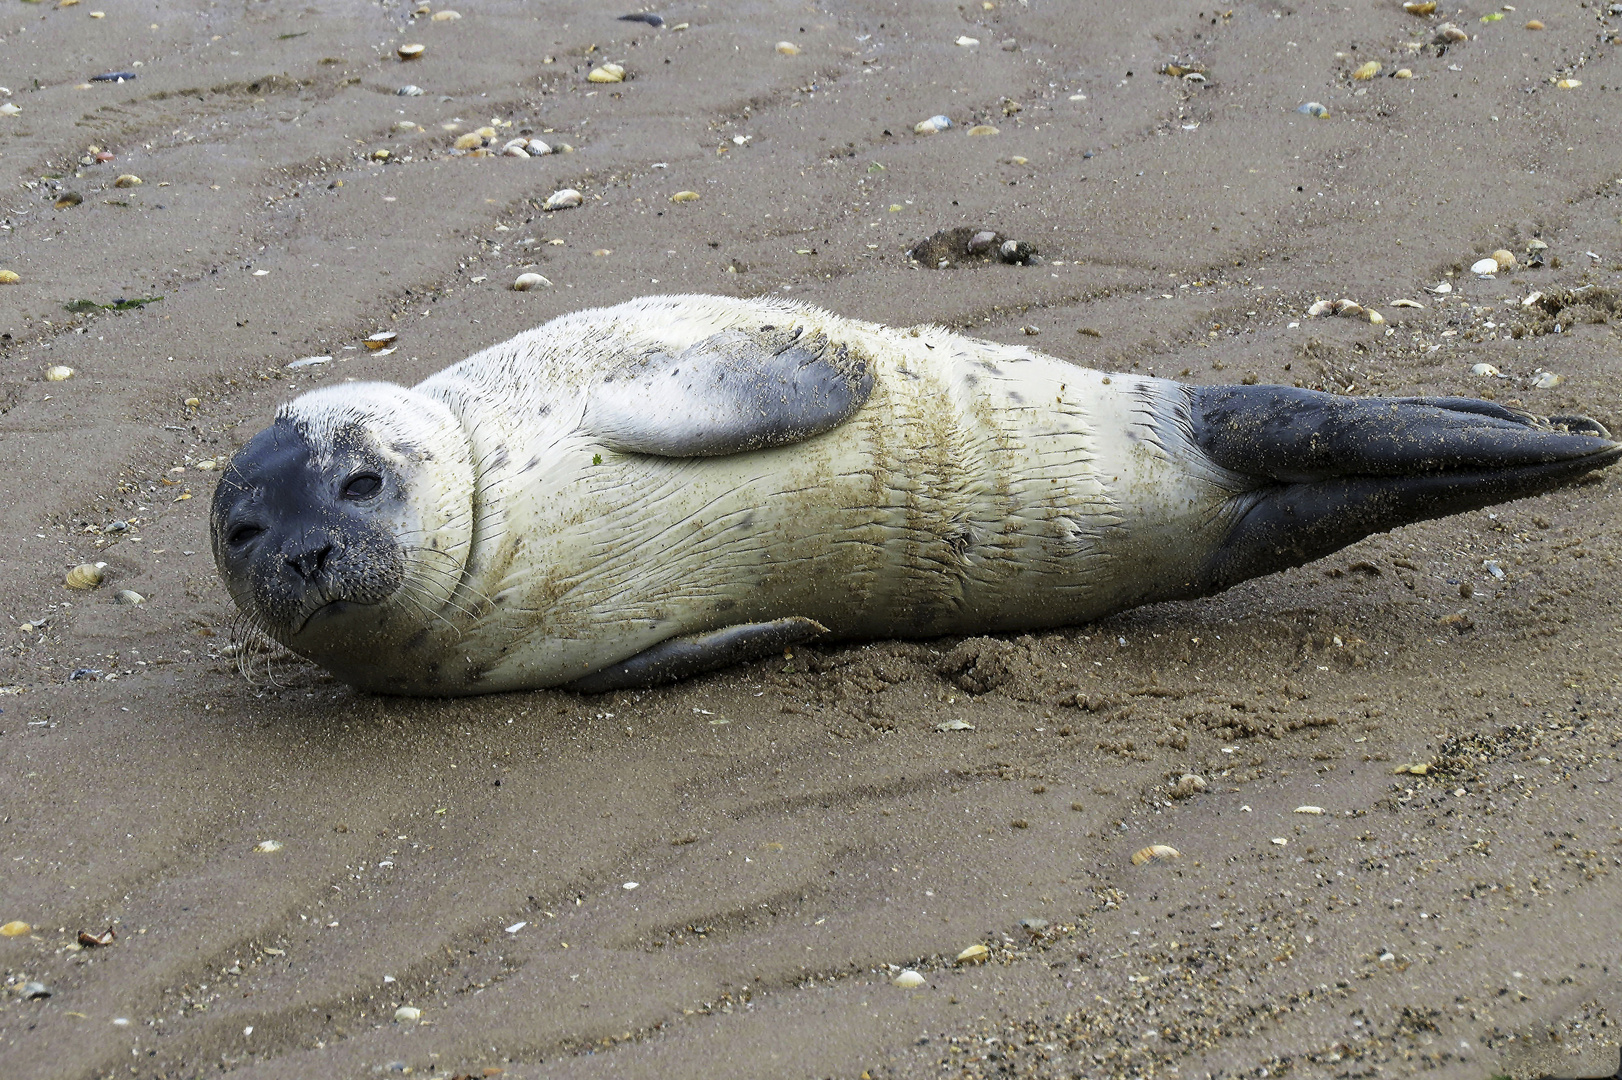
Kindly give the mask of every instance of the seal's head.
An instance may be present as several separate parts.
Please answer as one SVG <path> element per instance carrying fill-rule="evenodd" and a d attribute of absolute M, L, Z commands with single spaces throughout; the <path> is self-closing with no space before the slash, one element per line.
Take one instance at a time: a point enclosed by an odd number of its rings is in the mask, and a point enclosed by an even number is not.
<path fill-rule="evenodd" d="M 347 681 L 369 684 L 393 666 L 382 660 L 437 624 L 449 629 L 459 611 L 454 594 L 472 542 L 474 476 L 469 440 L 455 415 L 437 400 L 389 383 L 358 383 L 312 391 L 291 402 L 235 456 L 216 487 L 211 510 L 212 547 L 218 567 L 236 604 L 254 625 L 294 651 L 322 664 Z"/>

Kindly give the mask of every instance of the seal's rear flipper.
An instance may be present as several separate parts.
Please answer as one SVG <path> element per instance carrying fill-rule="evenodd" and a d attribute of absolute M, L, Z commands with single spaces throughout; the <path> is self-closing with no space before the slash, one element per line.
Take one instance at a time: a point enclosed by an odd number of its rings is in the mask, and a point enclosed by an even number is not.
<path fill-rule="evenodd" d="M 1458 513 L 1554 489 L 1622 459 L 1622 448 L 1599 423 L 1582 417 L 1540 418 L 1488 402 L 1457 398 L 1358 399 L 1281 386 L 1189 388 L 1191 438 L 1218 465 L 1258 484 L 1234 497 L 1232 526 L 1222 547 L 1208 559 L 1198 584 L 1199 592 L 1217 591 L 1248 578 L 1300 565 L 1371 535 L 1410 523 Z"/>
<path fill-rule="evenodd" d="M 808 618 L 790 617 L 762 623 L 741 624 L 706 633 L 669 639 L 617 664 L 563 685 L 559 689 L 595 694 L 616 690 L 643 688 L 688 677 L 724 667 L 765 658 L 787 647 L 828 633 L 824 626 Z"/>

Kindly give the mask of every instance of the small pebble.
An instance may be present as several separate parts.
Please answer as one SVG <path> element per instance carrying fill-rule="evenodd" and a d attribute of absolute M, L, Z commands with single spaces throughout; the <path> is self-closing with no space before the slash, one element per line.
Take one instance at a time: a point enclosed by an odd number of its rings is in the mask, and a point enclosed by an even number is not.
<path fill-rule="evenodd" d="M 19 994 L 25 1000 L 45 999 L 52 996 L 52 991 L 43 983 L 36 981 L 24 982 Z"/>
<path fill-rule="evenodd" d="M 1000 129 L 992 125 L 986 124 L 979 124 L 970 128 L 967 133 L 970 136 L 990 136 L 1000 134 Z"/>
<path fill-rule="evenodd" d="M 396 1023 L 413 1024 L 420 1020 L 422 1013 L 420 1008 L 409 1006 L 401 1006 L 394 1011 L 393 1018 Z"/>
<path fill-rule="evenodd" d="M 1484 560 L 1483 567 L 1491 576 L 1498 580 L 1504 580 L 1506 576 L 1505 572 L 1497 561 L 1493 560 Z"/>
<path fill-rule="evenodd" d="M 1026 242 L 1009 239 L 1002 242 L 998 249 L 999 256 L 1004 262 L 1012 264 L 1026 264 L 1035 253 L 1034 247 Z"/>
<path fill-rule="evenodd" d="M 1297 112 L 1311 116 L 1318 119 L 1328 119 L 1331 115 L 1330 110 L 1319 102 L 1307 102 L 1297 108 Z"/>
<path fill-rule="evenodd" d="M 1521 301 L 1521 306 L 1528 307 L 1535 305 L 1542 299 L 1544 295 L 1542 291 L 1534 291 Z"/>
<path fill-rule="evenodd" d="M 938 114 L 918 123 L 914 128 L 915 134 L 926 135 L 931 135 L 950 128 L 952 124 L 951 119 L 943 114 Z"/>
<path fill-rule="evenodd" d="M 635 881 L 627 881 L 622 884 L 621 888 L 626 891 L 631 891 L 636 889 L 639 887 L 639 883 Z"/>
<path fill-rule="evenodd" d="M 619 21 L 641 22 L 655 28 L 662 28 L 665 24 L 665 20 L 661 15 L 654 13 L 634 13 L 620 16 Z"/>
<path fill-rule="evenodd" d="M 1436 0 L 1410 0 L 1402 5 L 1408 13 L 1421 16 L 1433 14 L 1438 6 Z"/>
<path fill-rule="evenodd" d="M 1534 19 L 1529 21 L 1525 24 L 1525 29 L 1529 31 L 1540 31 L 1545 29 L 1545 24 L 1539 20 Z"/>
<path fill-rule="evenodd" d="M 9 937 L 16 937 L 25 935 L 31 932 L 32 928 L 30 924 L 22 921 L 14 920 L 0 926 L 0 936 Z"/>
<path fill-rule="evenodd" d="M 1303 805 L 1295 808 L 1293 812 L 1298 814 L 1319 815 L 1323 815 L 1324 811 L 1322 807 L 1311 805 Z"/>
<path fill-rule="evenodd" d="M 800 54 L 801 50 L 798 46 L 791 42 L 785 41 L 779 41 L 775 46 L 775 50 L 781 55 L 791 56 Z"/>
<path fill-rule="evenodd" d="M 542 275 L 532 272 L 526 272 L 516 278 L 511 287 L 513 291 L 529 291 L 538 287 L 550 286 L 550 281 Z"/>
<path fill-rule="evenodd" d="M 1365 309 L 1365 313 L 1368 321 L 1374 325 L 1382 325 L 1386 322 L 1383 316 L 1379 311 L 1372 309 Z"/>
<path fill-rule="evenodd" d="M 1489 277 L 1497 273 L 1501 268 L 1496 259 L 1486 258 L 1476 261 L 1470 268 L 1471 272 L 1480 276 Z"/>
<path fill-rule="evenodd" d="M 956 39 L 955 44 L 964 47 L 970 47 L 980 45 L 979 39 L 967 36 L 961 36 Z"/>
<path fill-rule="evenodd" d="M 66 365 L 54 365 L 46 370 L 45 377 L 47 381 L 56 382 L 66 381 L 74 377 L 76 370 Z"/>
<path fill-rule="evenodd" d="M 556 211 L 580 206 L 583 202 L 583 195 L 575 189 L 567 188 L 555 192 L 547 198 L 542 207 L 544 211 Z"/>
<path fill-rule="evenodd" d="M 984 230 L 974 234 L 967 243 L 966 248 L 967 252 L 972 255 L 979 255 L 984 254 L 999 245 L 999 236 L 995 231 Z"/>
<path fill-rule="evenodd" d="M 925 977 L 915 970 L 907 969 L 898 974 L 892 981 L 893 985 L 903 989 L 913 989 L 926 985 Z"/>
<path fill-rule="evenodd" d="M 1393 78 L 1401 80 L 1411 79 L 1414 76 L 1412 70 L 1407 68 L 1401 68 L 1393 73 Z"/>
<path fill-rule="evenodd" d="M 587 76 L 587 80 L 593 83 L 618 83 L 624 81 L 626 73 L 625 67 L 616 63 L 606 63 L 591 70 Z"/>
<path fill-rule="evenodd" d="M 1184 773 L 1174 784 L 1170 785 L 1170 794 L 1173 799 L 1186 799 L 1206 791 L 1208 787 L 1208 783 L 1203 777 L 1196 774 Z"/>
<path fill-rule="evenodd" d="M 426 47 L 421 44 L 403 44 L 397 48 L 397 55 L 403 60 L 412 60 L 420 58 L 426 52 Z"/>
<path fill-rule="evenodd" d="M 1272 838 L 1271 843 L 1277 846 L 1287 846 L 1288 842 L 1287 838 L 1278 837 L 1276 838 Z"/>
<path fill-rule="evenodd" d="M 282 842 L 278 840 L 271 839 L 261 841 L 256 844 L 254 850 L 258 853 L 273 853 L 281 851 L 284 846 Z"/>

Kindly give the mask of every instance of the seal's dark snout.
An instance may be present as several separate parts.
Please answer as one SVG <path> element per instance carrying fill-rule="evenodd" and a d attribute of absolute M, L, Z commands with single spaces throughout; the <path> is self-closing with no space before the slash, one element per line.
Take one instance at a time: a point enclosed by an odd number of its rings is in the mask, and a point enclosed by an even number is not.
<path fill-rule="evenodd" d="M 1604 426 L 1585 417 L 1539 418 L 1489 402 L 1463 398 L 1353 398 L 1279 386 L 1189 388 L 1191 433 L 1195 444 L 1216 464 L 1249 480 L 1252 485 L 1233 499 L 1234 522 L 1227 540 L 1202 571 L 1201 589 L 1212 592 L 1254 576 L 1301 565 L 1380 531 L 1547 492 L 1622 459 L 1622 445 L 1612 440 Z"/>
<path fill-rule="evenodd" d="M 318 576 L 325 569 L 334 546 L 329 543 L 324 543 L 290 554 L 284 555 L 286 562 L 308 583 L 315 583 Z"/>

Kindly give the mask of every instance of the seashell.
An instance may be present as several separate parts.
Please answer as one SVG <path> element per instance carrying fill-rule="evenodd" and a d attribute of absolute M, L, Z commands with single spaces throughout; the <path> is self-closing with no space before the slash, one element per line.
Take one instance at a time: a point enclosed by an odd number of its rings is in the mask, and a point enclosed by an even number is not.
<path fill-rule="evenodd" d="M 1536 389 L 1551 389 L 1560 385 L 1565 381 L 1565 377 L 1552 372 L 1543 371 L 1532 381 L 1532 387 Z"/>
<path fill-rule="evenodd" d="M 89 947 L 99 947 L 111 945 L 116 939 L 117 935 L 113 926 L 109 926 L 104 932 L 97 933 L 81 930 L 76 937 L 79 945 Z"/>
<path fill-rule="evenodd" d="M 967 133 L 970 136 L 988 136 L 1000 134 L 1000 129 L 992 125 L 986 124 L 979 124 L 970 128 Z"/>
<path fill-rule="evenodd" d="M 1298 814 L 1319 815 L 1323 815 L 1324 811 L 1322 807 L 1311 805 L 1303 805 L 1295 808 L 1293 812 Z"/>
<path fill-rule="evenodd" d="M 912 969 L 907 969 L 898 974 L 892 981 L 893 985 L 903 989 L 913 989 L 926 985 L 926 980 L 920 973 Z"/>
<path fill-rule="evenodd" d="M 1427 291 L 1437 295 L 1448 295 L 1454 290 L 1450 282 L 1444 281 L 1433 286 L 1427 287 Z"/>
<path fill-rule="evenodd" d="M 541 156 L 553 153 L 553 148 L 540 139 L 530 138 L 524 149 L 530 157 L 534 157 Z"/>
<path fill-rule="evenodd" d="M 966 36 L 961 36 L 956 39 L 955 44 L 964 47 L 970 47 L 980 45 L 979 39 Z"/>
<path fill-rule="evenodd" d="M 982 944 L 975 944 L 966 948 L 956 956 L 954 963 L 958 965 L 982 962 L 989 956 L 990 951 L 988 947 Z"/>
<path fill-rule="evenodd" d="M 675 193 L 670 196 L 670 201 L 674 203 L 682 203 L 698 201 L 700 197 L 698 193 L 690 190 L 685 190 Z"/>
<path fill-rule="evenodd" d="M 1153 862 L 1180 858 L 1181 854 L 1178 850 L 1168 845 L 1156 844 L 1139 849 L 1131 855 L 1131 860 L 1134 865 L 1140 866 Z"/>
<path fill-rule="evenodd" d="M 1425 776 L 1430 772 L 1431 766 L 1428 764 L 1404 764 L 1396 767 L 1393 771 L 1393 775 L 1400 775 L 1409 774 L 1419 776 Z"/>
<path fill-rule="evenodd" d="M 1361 65 L 1352 72 L 1352 78 L 1361 81 L 1366 81 L 1374 78 L 1381 72 L 1381 65 L 1373 60 Z"/>
<path fill-rule="evenodd" d="M 530 156 L 524 147 L 516 145 L 509 145 L 504 147 L 502 152 L 504 156 L 509 156 L 526 159 Z"/>
<path fill-rule="evenodd" d="M 1288 838 L 1276 837 L 1271 839 L 1272 844 L 1283 847 L 1288 845 Z"/>
<path fill-rule="evenodd" d="M 104 578 L 103 568 L 105 563 L 87 563 L 76 566 L 68 571 L 65 577 L 65 583 L 68 587 L 80 590 L 90 590 L 95 588 L 103 582 Z"/>
<path fill-rule="evenodd" d="M 1526 307 L 1532 306 L 1542 299 L 1544 295 L 1542 291 L 1534 291 L 1521 301 L 1521 306 Z"/>
<path fill-rule="evenodd" d="M 1424 310 L 1424 306 L 1416 301 L 1410 299 L 1402 298 L 1390 302 L 1390 306 L 1402 308 L 1407 308 Z"/>
<path fill-rule="evenodd" d="M 1514 268 L 1517 263 L 1516 255 L 1506 249 L 1500 249 L 1493 252 L 1491 256 L 1501 270 L 1508 270 Z"/>
<path fill-rule="evenodd" d="M 369 156 L 372 160 L 381 161 L 387 161 L 392 155 L 390 151 L 386 149 L 379 149 L 372 152 Z"/>
<path fill-rule="evenodd" d="M 426 52 L 426 47 L 421 44 L 403 44 L 397 48 L 397 55 L 403 60 L 407 61 L 420 58 Z"/>
<path fill-rule="evenodd" d="M 1582 86 L 1581 80 L 1569 78 L 1564 78 L 1555 82 L 1556 87 L 1562 89 L 1572 89 Z"/>
<path fill-rule="evenodd" d="M 466 150 L 482 147 L 484 143 L 483 137 L 475 132 L 469 132 L 457 137 L 453 144 L 453 149 Z"/>
<path fill-rule="evenodd" d="M 115 179 L 113 186 L 117 188 L 129 188 L 141 185 L 143 182 L 140 177 L 133 174 L 122 174 Z"/>
<path fill-rule="evenodd" d="M 1540 31 L 1545 29 L 1545 24 L 1541 20 L 1534 19 L 1528 21 L 1525 25 L 1525 29 L 1529 31 Z"/>
<path fill-rule="evenodd" d="M 363 345 L 369 350 L 380 350 L 387 347 L 398 339 L 398 333 L 393 331 L 384 331 L 369 336 L 363 340 Z"/>
<path fill-rule="evenodd" d="M 76 375 L 76 370 L 66 365 L 54 365 L 46 370 L 45 377 L 47 381 L 56 382 L 66 381 Z"/>
<path fill-rule="evenodd" d="M 1470 268 L 1471 272 L 1481 276 L 1490 276 L 1497 273 L 1501 268 L 1497 260 L 1493 258 L 1484 258 L 1473 263 Z"/>
<path fill-rule="evenodd" d="M 931 135 L 950 128 L 952 124 L 951 119 L 943 114 L 938 114 L 918 123 L 914 128 L 915 134 L 926 135 Z"/>
<path fill-rule="evenodd" d="M 275 853 L 281 851 L 284 846 L 282 842 L 278 840 L 270 839 L 261 841 L 256 844 L 254 850 L 259 853 Z"/>
<path fill-rule="evenodd" d="M 1451 23 L 1445 23 L 1438 27 L 1436 32 L 1432 39 L 1432 44 L 1451 44 L 1464 42 L 1468 40 L 1468 33 Z"/>
<path fill-rule="evenodd" d="M 66 192 L 54 201 L 54 208 L 63 209 L 79 205 L 83 202 L 83 196 L 74 192 Z"/>
<path fill-rule="evenodd" d="M 1318 317 L 1327 316 L 1333 314 L 1335 307 L 1334 302 L 1322 299 L 1321 298 L 1308 307 L 1307 312 L 1308 317 Z"/>
<path fill-rule="evenodd" d="M 21 281 L 20 275 L 13 271 L 9 270 L 0 270 L 0 284 L 15 284 Z"/>
<path fill-rule="evenodd" d="M 537 287 L 550 286 L 551 282 L 540 274 L 532 272 L 526 272 L 516 278 L 511 287 L 515 291 L 529 291 Z"/>
<path fill-rule="evenodd" d="M 1325 106 L 1317 102 L 1307 102 L 1297 108 L 1296 112 L 1308 115 L 1318 119 L 1328 119 L 1331 115 L 1330 110 Z"/>
<path fill-rule="evenodd" d="M 791 56 L 800 54 L 801 50 L 798 46 L 791 42 L 787 41 L 779 41 L 775 46 L 775 50 L 781 55 Z"/>
<path fill-rule="evenodd" d="M 624 81 L 625 75 L 625 68 L 621 65 L 614 63 L 606 63 L 591 70 L 587 76 L 587 80 L 594 83 L 618 83 Z"/>
<path fill-rule="evenodd" d="M 0 926 L 0 936 L 11 937 L 23 936 L 31 932 L 32 928 L 27 922 L 13 920 Z"/>
<path fill-rule="evenodd" d="M 962 731 L 969 731 L 976 730 L 975 726 L 967 722 L 960 719 L 952 719 L 936 725 L 934 730 L 943 732 Z"/>
<path fill-rule="evenodd" d="M 1195 84 L 1204 84 L 1208 81 L 1206 77 L 1203 73 L 1197 72 L 1188 72 L 1181 76 L 1182 80 L 1186 83 Z"/>
<path fill-rule="evenodd" d="M 1374 325 L 1384 325 L 1385 320 L 1382 314 L 1378 311 L 1374 309 L 1365 309 L 1367 320 Z"/>
<path fill-rule="evenodd" d="M 1335 315 L 1343 317 L 1355 317 L 1363 314 L 1363 307 L 1352 299 L 1342 298 L 1334 303 Z"/>
<path fill-rule="evenodd" d="M 1208 783 L 1203 777 L 1196 774 L 1184 773 L 1174 784 L 1170 785 L 1170 794 L 1173 799 L 1181 800 L 1206 791 L 1208 787 Z"/>
<path fill-rule="evenodd" d="M 1403 80 L 1410 79 L 1414 76 L 1410 68 L 1401 68 L 1393 73 L 1393 78 Z"/>
<path fill-rule="evenodd" d="M 395 93 L 399 96 L 413 97 L 422 96 L 425 92 L 422 88 L 413 84 L 407 84 L 397 89 Z"/>
<path fill-rule="evenodd" d="M 1539 239 L 1534 239 L 1528 242 L 1527 247 L 1528 252 L 1542 251 L 1547 250 L 1549 245 Z"/>
<path fill-rule="evenodd" d="M 435 12 L 431 17 L 431 22 L 446 22 L 459 20 L 462 16 L 458 11 L 448 9 Z"/>
<path fill-rule="evenodd" d="M 331 362 L 331 356 L 324 355 L 302 358 L 290 362 L 283 366 L 289 370 L 299 370 L 316 367 Z"/>
<path fill-rule="evenodd" d="M 401 1006 L 394 1011 L 393 1018 L 396 1023 L 415 1023 L 420 1020 L 422 1013 L 420 1008 L 409 1006 Z"/>
<path fill-rule="evenodd" d="M 114 602 L 121 605 L 128 606 L 134 606 L 145 602 L 146 598 L 141 594 L 132 590 L 121 590 L 114 595 Z"/>
<path fill-rule="evenodd" d="M 967 243 L 966 249 L 969 254 L 976 255 L 983 254 L 999 244 L 999 236 L 995 231 L 984 230 L 974 234 Z"/>
<path fill-rule="evenodd" d="M 1438 6 L 1436 0 L 1411 0 L 1403 4 L 1404 10 L 1413 15 L 1422 16 L 1433 14 Z"/>
<path fill-rule="evenodd" d="M 1471 367 L 1470 372 L 1473 375 L 1479 377 L 1502 377 L 1501 371 L 1492 364 L 1484 363 L 1477 363 Z"/>
<path fill-rule="evenodd" d="M 555 192 L 547 198 L 542 207 L 544 211 L 556 211 L 580 206 L 583 202 L 583 195 L 577 190 L 570 188 L 566 188 Z"/>
<path fill-rule="evenodd" d="M 1002 242 L 998 250 L 999 257 L 1003 262 L 1013 264 L 1026 264 L 1035 253 L 1034 247 L 1026 242 L 1009 239 Z"/>

